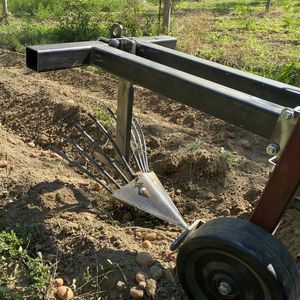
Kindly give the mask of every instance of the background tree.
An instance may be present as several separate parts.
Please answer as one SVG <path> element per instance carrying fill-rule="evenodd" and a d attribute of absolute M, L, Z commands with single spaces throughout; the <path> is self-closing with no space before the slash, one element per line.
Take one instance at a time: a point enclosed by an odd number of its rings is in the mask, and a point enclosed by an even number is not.
<path fill-rule="evenodd" d="M 162 11 L 163 17 L 163 22 L 162 26 L 163 28 L 163 32 L 166 33 L 169 31 L 170 27 L 171 14 L 172 6 L 172 1 L 170 0 L 164 0 L 163 4 L 163 13 Z"/>
<path fill-rule="evenodd" d="M 269 12 L 271 4 L 271 0 L 267 0 L 265 10 L 267 12 Z"/>
<path fill-rule="evenodd" d="M 8 13 L 7 0 L 2 0 L 2 16 L 4 16 L 4 17 L 8 15 Z"/>

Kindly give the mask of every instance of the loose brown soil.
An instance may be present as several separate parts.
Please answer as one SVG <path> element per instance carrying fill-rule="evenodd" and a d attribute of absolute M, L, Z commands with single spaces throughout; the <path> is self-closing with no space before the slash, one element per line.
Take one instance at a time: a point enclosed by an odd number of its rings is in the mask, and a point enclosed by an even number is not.
<path fill-rule="evenodd" d="M 37 251 L 41 251 L 45 259 L 52 263 L 58 261 L 57 274 L 70 283 L 75 278 L 77 287 L 75 294 L 78 299 L 129 299 L 129 289 L 133 286 L 135 273 L 140 270 L 150 273 L 147 267 L 140 268 L 135 260 L 138 252 L 145 251 L 142 244 L 143 234 L 155 231 L 158 235 L 149 251 L 155 260 L 154 264 L 164 269 L 164 276 L 159 280 L 155 299 L 185 299 L 174 270 L 176 253 L 169 251 L 170 242 L 180 233 L 180 229 L 162 222 L 110 199 L 103 190 L 98 191 L 91 179 L 84 176 L 47 150 L 49 145 L 65 147 L 58 135 L 62 132 L 69 132 L 74 122 L 86 123 L 86 112 L 98 112 L 106 106 L 116 107 L 117 79 L 105 73 L 97 74 L 85 69 L 75 69 L 37 74 L 24 67 L 25 56 L 3 50 L 0 56 L 0 160 L 8 160 L 8 166 L 0 169 L 0 198 L 1 224 L 8 228 L 16 229 L 25 228 L 30 231 Z M 150 167 L 159 177 L 188 223 L 198 219 L 208 220 L 220 216 L 232 216 L 247 218 L 251 213 L 264 187 L 271 169 L 264 151 L 266 140 L 204 114 L 160 96 L 140 87 L 135 88 L 135 113 L 142 122 L 149 150 Z M 288 248 L 295 259 L 300 250 L 300 214 L 294 209 L 289 209 L 277 233 L 278 237 Z M 95 279 L 81 287 L 86 281 L 87 272 L 99 278 L 97 287 L 93 286 Z M 125 289 L 116 284 L 120 280 L 126 283 Z M 48 299 L 53 299 L 53 293 L 48 292 Z"/>

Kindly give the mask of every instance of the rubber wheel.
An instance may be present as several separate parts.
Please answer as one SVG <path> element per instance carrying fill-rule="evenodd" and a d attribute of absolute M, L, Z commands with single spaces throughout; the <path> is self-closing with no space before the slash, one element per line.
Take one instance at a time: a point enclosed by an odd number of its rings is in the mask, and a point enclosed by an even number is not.
<path fill-rule="evenodd" d="M 189 235 L 180 248 L 177 258 L 177 270 L 180 282 L 190 299 L 211 300 L 298 300 L 300 285 L 299 269 L 293 259 L 285 247 L 272 235 L 260 227 L 245 220 L 230 218 L 218 218 L 204 224 Z"/>

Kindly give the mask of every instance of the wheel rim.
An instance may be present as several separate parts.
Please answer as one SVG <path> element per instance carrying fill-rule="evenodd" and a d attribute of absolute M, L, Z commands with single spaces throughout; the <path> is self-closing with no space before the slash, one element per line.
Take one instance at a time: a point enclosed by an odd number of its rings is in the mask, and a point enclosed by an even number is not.
<path fill-rule="evenodd" d="M 193 296 L 196 294 L 202 296 L 196 299 L 223 300 L 255 300 L 259 299 L 270 300 L 281 299 L 280 292 L 276 286 L 272 281 L 268 270 L 263 270 L 263 268 L 256 268 L 252 267 L 254 261 L 241 259 L 238 255 L 234 255 L 220 249 L 212 248 L 199 249 L 198 247 L 197 251 L 191 252 L 188 259 L 184 263 L 186 271 L 182 273 L 180 280 L 184 282 L 185 290 L 192 291 Z M 224 289 L 225 286 L 230 289 Z"/>

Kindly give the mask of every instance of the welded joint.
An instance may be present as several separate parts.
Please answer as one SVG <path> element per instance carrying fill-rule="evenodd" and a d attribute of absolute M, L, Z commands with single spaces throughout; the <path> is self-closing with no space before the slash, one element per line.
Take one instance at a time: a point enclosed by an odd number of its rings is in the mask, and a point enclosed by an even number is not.
<path fill-rule="evenodd" d="M 277 162 L 282 154 L 289 139 L 300 117 L 300 106 L 293 109 L 287 107 L 282 110 L 280 115 L 274 128 L 273 134 L 272 134 L 270 140 L 269 138 L 270 143 L 266 146 L 266 153 L 272 157 L 268 161 L 275 166 Z"/>

